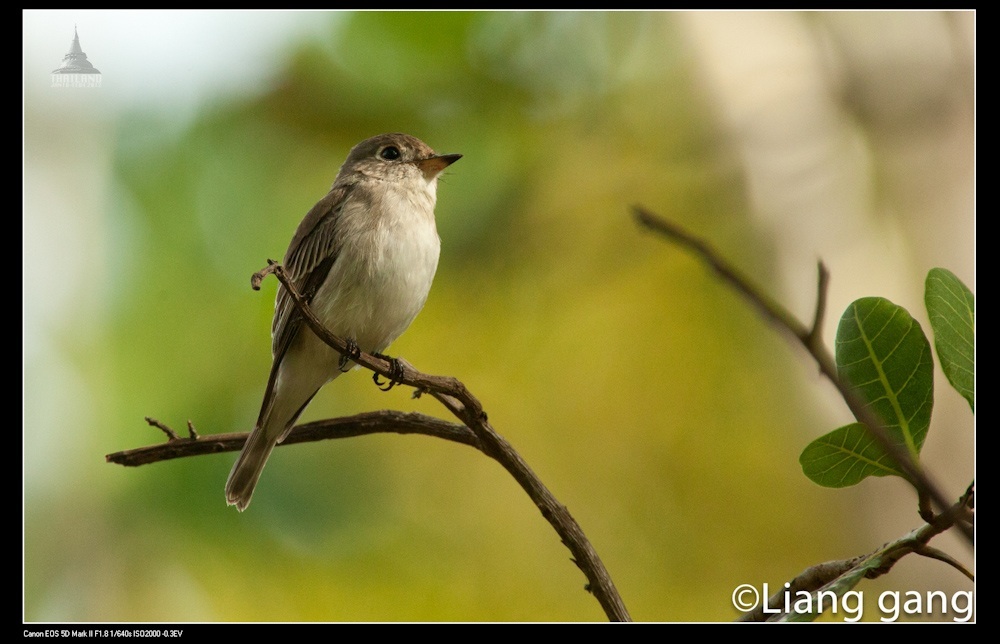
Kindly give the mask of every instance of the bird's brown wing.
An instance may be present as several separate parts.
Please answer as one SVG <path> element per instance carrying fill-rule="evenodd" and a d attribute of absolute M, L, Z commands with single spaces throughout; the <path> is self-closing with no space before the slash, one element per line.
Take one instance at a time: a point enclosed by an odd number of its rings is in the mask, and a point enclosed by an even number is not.
<path fill-rule="evenodd" d="M 310 301 L 325 280 L 338 255 L 340 242 L 336 235 L 336 225 L 352 186 L 342 186 L 333 189 L 314 206 L 299 225 L 286 253 L 283 265 L 293 283 L 306 300 Z M 272 329 L 272 346 L 273 362 L 258 422 L 259 427 L 272 400 L 276 377 L 282 360 L 302 324 L 302 318 L 289 294 L 283 285 L 278 285 Z"/>

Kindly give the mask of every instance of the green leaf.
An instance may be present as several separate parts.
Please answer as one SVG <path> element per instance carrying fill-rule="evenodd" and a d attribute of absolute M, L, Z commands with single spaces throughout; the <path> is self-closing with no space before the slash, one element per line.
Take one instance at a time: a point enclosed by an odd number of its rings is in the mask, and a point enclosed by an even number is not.
<path fill-rule="evenodd" d="M 901 445 L 917 460 L 929 426 L 933 401 L 933 365 L 929 344 L 919 325 L 906 310 L 883 298 L 862 298 L 851 304 L 841 318 L 836 341 L 836 359 L 839 377 L 858 392 L 882 420 L 891 439 Z M 903 475 L 897 465 L 870 435 L 863 425 L 855 423 L 835 430 L 809 444 L 799 458 L 804 472 L 813 481 L 826 487 L 843 487 L 856 484 L 868 476 Z"/>
<path fill-rule="evenodd" d="M 927 274 L 925 292 L 925 301 L 935 338 L 935 345 L 942 369 L 951 385 L 967 400 L 974 412 L 975 343 L 974 328 L 975 320 L 974 297 L 970 290 L 950 271 L 940 268 L 934 268 Z"/>
<path fill-rule="evenodd" d="M 812 480 L 821 486 L 835 488 L 852 486 L 869 476 L 904 475 L 892 459 L 875 440 L 865 426 L 859 423 L 855 423 L 840 428 L 817 439 L 808 445 L 802 453 L 799 460 L 805 474 Z"/>
<path fill-rule="evenodd" d="M 914 458 L 918 456 L 929 426 L 933 401 L 933 365 L 929 343 L 920 326 L 905 309 L 883 298 L 872 297 L 855 300 L 842 317 L 836 340 L 836 361 L 840 378 L 849 385 L 855 387 L 891 432 L 895 432 Z"/>

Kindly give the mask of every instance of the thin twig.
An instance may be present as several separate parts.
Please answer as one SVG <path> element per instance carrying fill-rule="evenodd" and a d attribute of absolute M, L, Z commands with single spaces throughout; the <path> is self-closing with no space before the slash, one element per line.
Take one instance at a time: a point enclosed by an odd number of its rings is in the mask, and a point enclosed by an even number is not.
<path fill-rule="evenodd" d="M 868 406 L 865 400 L 853 389 L 847 386 L 839 377 L 834 359 L 824 345 L 818 341 L 816 330 L 821 327 L 821 318 L 825 305 L 825 291 L 818 294 L 816 316 L 812 330 L 808 328 L 783 306 L 768 296 L 737 269 L 716 252 L 708 242 L 691 234 L 676 224 L 636 206 L 634 210 L 638 221 L 645 226 L 692 250 L 728 284 L 747 298 L 749 302 L 780 329 L 796 337 L 817 362 L 822 373 L 833 383 L 858 421 L 864 424 L 879 444 L 893 459 L 919 494 L 926 493 L 942 512 L 949 512 L 952 505 L 910 453 L 891 439 L 882 421 Z M 972 544 L 973 538 L 971 528 L 959 522 L 957 526 Z M 819 286 L 826 291 L 825 269 L 821 264 Z"/>
<path fill-rule="evenodd" d="M 948 554 L 938 549 L 928 545 L 914 549 L 915 553 L 929 558 L 941 561 L 953 567 L 967 577 L 970 581 L 974 581 L 974 576 L 972 572 L 968 570 L 965 566 Z"/>
<path fill-rule="evenodd" d="M 268 275 L 274 272 L 275 268 L 279 264 L 274 260 L 268 258 L 266 267 L 255 273 L 251 276 L 251 288 L 256 291 L 260 290 L 263 279 Z"/>
<path fill-rule="evenodd" d="M 816 345 L 821 344 L 823 322 L 825 317 L 829 278 L 829 272 L 823 262 L 819 261 L 817 266 L 818 270 L 817 299 L 813 324 L 808 335 L 804 340 L 810 347 Z"/>
<path fill-rule="evenodd" d="M 145 419 L 150 426 L 157 427 L 167 435 L 169 441 L 175 441 L 182 440 L 181 438 L 173 429 L 157 420 L 147 416 Z"/>

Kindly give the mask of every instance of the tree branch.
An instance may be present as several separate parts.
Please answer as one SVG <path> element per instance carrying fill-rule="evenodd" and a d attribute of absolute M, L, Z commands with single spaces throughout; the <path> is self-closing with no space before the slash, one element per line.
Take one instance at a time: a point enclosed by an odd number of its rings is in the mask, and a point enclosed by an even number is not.
<path fill-rule="evenodd" d="M 813 327 L 809 329 L 782 305 L 769 297 L 737 269 L 717 253 L 708 242 L 695 236 L 676 224 L 668 221 L 636 205 L 633 210 L 640 224 L 691 250 L 728 284 L 744 296 L 764 317 L 781 330 L 790 334 L 801 343 L 818 364 L 821 372 L 832 382 L 858 421 L 864 424 L 882 448 L 894 459 L 920 497 L 926 495 L 944 514 L 952 511 L 951 504 L 925 471 L 906 449 L 892 441 L 883 423 L 857 392 L 842 382 L 838 375 L 835 361 L 821 340 L 820 330 L 825 309 L 828 274 L 824 265 L 819 264 L 819 290 Z M 973 538 L 971 528 L 960 522 L 955 524 L 972 544 Z"/>
<path fill-rule="evenodd" d="M 363 352 L 352 354 L 344 339 L 335 336 L 326 329 L 297 291 L 280 264 L 269 262 L 271 270 L 287 290 L 312 331 L 329 345 L 359 364 L 395 381 L 430 393 L 444 405 L 475 434 L 481 445 L 481 451 L 501 464 L 518 482 L 556 531 L 573 555 L 573 559 L 589 580 L 588 590 L 594 594 L 611 620 L 618 621 L 631 621 L 629 614 L 609 574 L 581 528 L 566 509 L 552 494 L 509 443 L 493 429 L 479 400 L 456 378 L 427 375 L 416 370 L 408 363 L 399 359 L 399 370 L 388 360 Z"/>
<path fill-rule="evenodd" d="M 422 434 L 472 446 L 479 449 L 478 439 L 467 427 L 417 413 L 406 413 L 390 410 L 384 410 L 345 417 L 317 421 L 295 426 L 281 445 L 345 438 L 379 433 Z M 215 434 L 203 437 L 181 438 L 172 429 L 154 419 L 146 418 L 149 424 L 174 435 L 167 442 L 114 453 L 106 455 L 106 462 L 132 467 L 179 458 L 209 454 L 238 451 L 242 449 L 248 433 Z"/>
<path fill-rule="evenodd" d="M 393 382 L 415 387 L 418 394 L 428 392 L 465 424 L 470 435 L 450 424 L 445 438 L 472 445 L 502 465 L 515 479 L 529 496 L 572 554 L 572 559 L 588 579 L 587 590 L 593 594 L 611 621 L 632 621 L 630 616 L 606 568 L 582 530 L 565 506 L 560 503 L 507 441 L 493 429 L 479 400 L 456 378 L 423 374 L 404 360 L 393 361 L 349 347 L 346 341 L 330 333 L 312 311 L 309 305 L 293 285 L 280 264 L 269 259 L 268 266 L 250 279 L 253 289 L 258 289 L 263 278 L 273 273 L 287 291 L 306 324 L 324 342 L 354 362 L 388 378 Z M 163 445 L 110 455 L 106 459 L 134 459 L 133 464 L 141 464 L 151 451 L 161 450 L 154 460 L 237 449 L 229 441 L 245 440 L 245 434 L 228 434 L 210 438 L 192 439 L 173 439 Z M 392 419 L 391 428 L 375 430 L 368 427 L 362 433 L 377 431 L 400 431 L 412 418 L 412 414 L 410 419 Z M 311 423 L 296 428 L 282 444 L 290 444 L 295 434 L 318 423 Z M 428 433 L 422 423 L 418 423 L 421 430 L 412 433 Z M 333 433 L 346 432 L 344 425 Z M 302 440 L 318 440 L 322 438 L 302 438 Z M 326 428 L 320 434 L 333 430 Z"/>

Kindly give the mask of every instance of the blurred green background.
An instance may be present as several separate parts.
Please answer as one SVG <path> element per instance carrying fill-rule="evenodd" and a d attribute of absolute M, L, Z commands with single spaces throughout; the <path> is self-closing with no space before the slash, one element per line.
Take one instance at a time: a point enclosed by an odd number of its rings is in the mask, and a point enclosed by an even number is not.
<path fill-rule="evenodd" d="M 822 490 L 802 476 L 797 457 L 807 442 L 852 419 L 813 365 L 690 256 L 635 225 L 629 207 L 638 203 L 701 234 L 805 320 L 811 319 L 817 258 L 833 272 L 826 340 L 849 301 L 881 294 L 908 308 L 928 330 L 921 294 L 927 269 L 944 265 L 975 289 L 975 13 L 533 13 L 115 12 L 53 11 L 24 13 L 23 463 L 24 619 L 30 621 L 187 621 L 604 620 L 556 535 L 509 476 L 491 460 L 465 447 L 423 437 L 380 436 L 287 447 L 274 453 L 248 512 L 226 508 L 222 488 L 236 454 L 191 458 L 130 469 L 104 463 L 104 454 L 162 441 L 142 420 L 148 414 L 181 430 L 190 418 L 202 434 L 251 429 L 270 365 L 270 324 L 276 280 L 253 293 L 248 277 L 284 251 L 299 220 L 326 191 L 352 144 L 380 132 L 403 131 L 463 158 L 439 182 L 437 216 L 443 249 L 436 281 L 424 311 L 390 350 L 426 372 L 457 376 L 482 400 L 491 420 L 579 521 L 611 573 L 635 620 L 732 620 L 731 591 L 741 583 L 779 585 L 814 563 L 863 554 L 919 525 L 913 493 L 900 479 L 875 479 L 848 490 Z M 974 475 L 974 420 L 938 370 L 936 406 L 923 460 L 949 495 L 958 496 Z M 414 401 L 404 387 L 382 394 L 358 371 L 321 390 L 303 421 L 384 408 L 448 416 L 430 397 Z M 970 590 L 968 581 L 941 563 L 909 557 L 887 577 L 858 586 L 871 599 L 881 590 Z M 74 26 L 103 86 L 91 89 L 51 88 L 49 75 L 69 49 Z M 934 543 L 970 563 L 969 547 L 947 535 Z"/>

